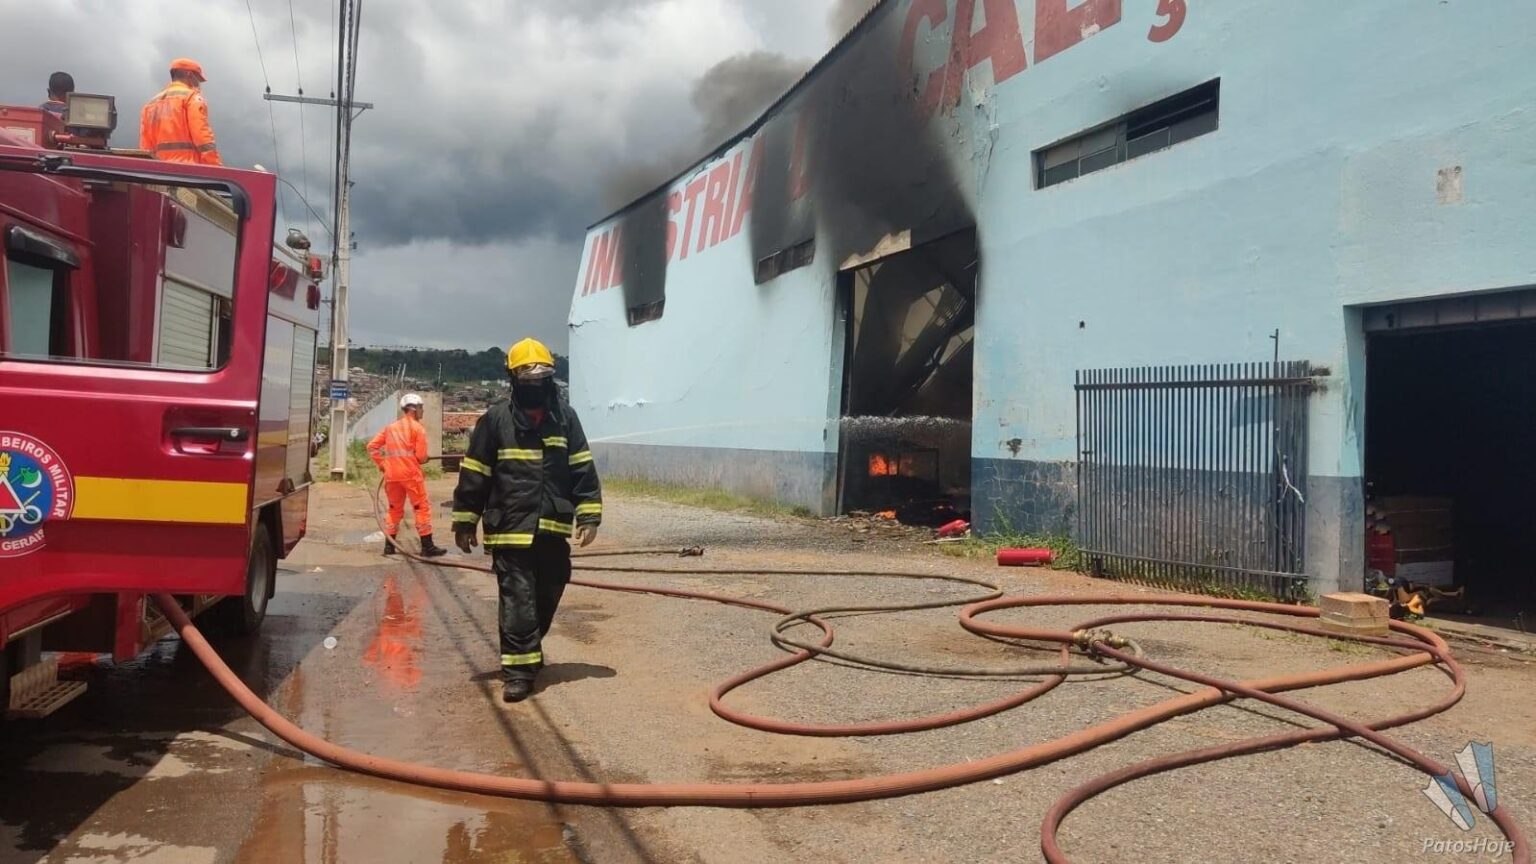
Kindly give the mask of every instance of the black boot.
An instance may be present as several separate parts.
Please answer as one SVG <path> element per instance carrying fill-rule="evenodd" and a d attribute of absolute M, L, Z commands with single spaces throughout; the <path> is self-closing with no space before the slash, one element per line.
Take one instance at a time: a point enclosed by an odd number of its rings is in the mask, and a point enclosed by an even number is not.
<path fill-rule="evenodd" d="M 434 541 L 432 535 L 420 535 L 421 551 L 421 556 L 428 558 L 438 557 L 446 555 L 447 551 L 445 548 L 437 546 Z"/>
<path fill-rule="evenodd" d="M 523 701 L 531 695 L 533 690 L 533 680 L 524 678 L 508 679 L 504 683 L 502 694 L 503 701 L 507 703 L 515 703 Z"/>
<path fill-rule="evenodd" d="M 390 536 L 386 535 L 383 553 L 386 556 L 392 556 L 396 554 L 396 548 L 394 545 Z"/>

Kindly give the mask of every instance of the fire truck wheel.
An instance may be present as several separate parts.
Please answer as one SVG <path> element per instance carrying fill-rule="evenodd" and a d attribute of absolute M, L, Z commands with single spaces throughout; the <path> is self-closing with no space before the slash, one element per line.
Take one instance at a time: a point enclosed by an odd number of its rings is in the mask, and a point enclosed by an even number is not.
<path fill-rule="evenodd" d="M 258 631 L 265 617 L 268 602 L 275 584 L 277 558 L 269 532 L 261 526 L 254 532 L 248 563 L 245 591 L 243 595 L 229 597 L 215 607 L 214 612 L 221 630 L 232 635 L 241 636 L 253 635 Z"/>

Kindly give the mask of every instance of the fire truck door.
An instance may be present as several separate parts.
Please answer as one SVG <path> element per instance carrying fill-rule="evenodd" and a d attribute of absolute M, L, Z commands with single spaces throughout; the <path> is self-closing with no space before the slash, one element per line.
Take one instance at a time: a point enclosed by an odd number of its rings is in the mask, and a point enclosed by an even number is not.
<path fill-rule="evenodd" d="M 30 231 L 74 256 L 7 255 L 0 300 L 8 299 L 11 285 L 51 286 L 53 301 L 27 306 L 34 318 L 51 314 L 62 331 L 97 335 L 92 345 L 82 335 L 72 356 L 28 355 L 0 343 L 0 528 L 0 609 L 41 594 L 129 591 L 222 594 L 243 593 L 252 534 L 251 493 L 271 251 L 273 180 L 266 174 L 203 169 L 81 154 L 75 162 L 145 174 L 170 169 L 233 178 L 226 194 L 115 183 L 89 201 L 95 211 L 79 226 L 33 226 Z M 47 279 L 26 269 L 48 269 Z"/>

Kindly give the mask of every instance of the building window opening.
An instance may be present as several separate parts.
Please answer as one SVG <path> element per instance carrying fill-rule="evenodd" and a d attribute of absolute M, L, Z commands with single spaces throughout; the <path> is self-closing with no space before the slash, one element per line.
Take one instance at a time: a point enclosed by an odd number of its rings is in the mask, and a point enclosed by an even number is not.
<path fill-rule="evenodd" d="M 644 303 L 628 307 L 627 318 L 629 326 L 633 326 L 650 321 L 658 320 L 663 316 L 665 299 Z"/>
<path fill-rule="evenodd" d="M 815 241 L 811 239 L 787 248 L 757 261 L 754 270 L 755 283 L 760 285 L 772 280 L 784 273 L 810 265 L 814 261 Z"/>
<path fill-rule="evenodd" d="M 843 273 L 842 302 L 847 320 L 838 491 L 840 513 L 869 512 L 917 525 L 937 525 L 970 515 L 972 386 L 978 258 L 975 231 L 967 230 Z"/>
<path fill-rule="evenodd" d="M 1530 457 L 1531 442 L 1536 439 L 1536 320 L 1416 327 L 1367 330 L 1365 588 L 1412 601 L 1415 594 L 1426 615 L 1523 630 L 1536 623 L 1536 569 L 1536 511 L 1528 503 L 1536 481 L 1536 461 Z"/>
<path fill-rule="evenodd" d="M 1136 158 L 1218 129 L 1220 82 L 1216 79 L 1133 112 L 1106 124 L 1036 152 L 1037 187 L 1044 188 Z"/>

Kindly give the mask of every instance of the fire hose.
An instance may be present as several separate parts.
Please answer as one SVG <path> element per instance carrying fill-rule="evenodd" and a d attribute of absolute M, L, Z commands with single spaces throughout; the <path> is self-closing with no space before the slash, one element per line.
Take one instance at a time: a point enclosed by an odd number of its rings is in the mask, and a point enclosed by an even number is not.
<path fill-rule="evenodd" d="M 660 586 L 574 579 L 571 584 L 596 589 L 714 602 L 781 615 L 769 638 L 791 654 L 721 682 L 710 693 L 710 707 L 721 718 L 754 729 L 793 735 L 852 736 L 895 734 L 955 725 L 1011 709 L 1042 696 L 1072 676 L 1149 672 L 1197 684 L 1202 687 L 1063 736 L 979 759 L 898 773 L 840 780 L 774 783 L 607 783 L 508 777 L 439 768 L 362 752 L 320 738 L 295 725 L 253 693 L 225 663 L 170 594 L 154 595 L 158 606 L 196 656 L 232 697 L 272 734 L 305 753 L 347 770 L 402 782 L 471 793 L 563 804 L 624 807 L 689 806 L 749 808 L 790 807 L 857 802 L 934 791 L 1012 774 L 1097 747 L 1169 719 L 1244 698 L 1263 702 L 1326 724 L 1153 758 L 1090 780 L 1069 791 L 1048 810 L 1041 827 L 1041 852 L 1050 864 L 1069 862 L 1056 837 L 1063 821 L 1075 808 L 1105 791 L 1134 780 L 1198 764 L 1333 739 L 1354 738 L 1376 745 L 1433 777 L 1451 776 L 1464 796 L 1474 797 L 1467 780 L 1442 764 L 1386 736 L 1379 731 L 1423 720 L 1455 705 L 1465 692 L 1466 675 L 1442 638 L 1428 629 L 1392 620 L 1396 636 L 1378 637 L 1336 633 L 1302 623 L 1209 614 L 1134 612 L 1092 619 L 1069 631 L 1001 624 L 980 617 L 1000 610 L 1063 606 L 1172 606 L 1259 613 L 1301 619 L 1318 617 L 1316 608 L 1190 595 L 1004 596 L 999 586 L 957 575 L 914 572 L 774 570 L 746 568 L 677 568 L 601 565 L 577 562 L 573 569 L 592 572 L 680 575 L 759 575 L 834 576 L 939 580 L 985 588 L 985 596 L 893 606 L 840 606 L 797 611 L 764 601 Z M 831 725 L 804 724 L 746 714 L 725 704 L 727 693 L 750 682 L 824 655 L 874 668 L 944 675 L 1044 678 L 1009 697 L 938 715 L 872 723 Z M 1135 621 L 1235 624 L 1378 646 L 1398 654 L 1388 659 L 1247 681 L 1234 681 L 1187 671 L 1145 658 L 1136 644 L 1104 628 Z M 989 671 L 906 665 L 832 649 L 835 632 L 825 619 L 833 614 L 940 608 L 963 604 L 958 623 L 967 631 L 990 639 L 1026 641 L 1058 646 L 1058 664 Z M 1354 720 L 1282 695 L 1287 692 L 1384 676 L 1432 665 L 1442 668 L 1453 686 L 1433 704 L 1409 713 L 1368 721 Z M 1516 864 L 1531 864 L 1529 842 L 1503 803 L 1488 814 L 1509 842 Z M 426 559 L 399 546 L 402 556 L 427 565 L 485 572 L 493 568 L 463 560 Z M 821 630 L 819 642 L 797 640 L 785 634 L 803 623 Z M 1090 661 L 1072 663 L 1073 649 Z"/>

